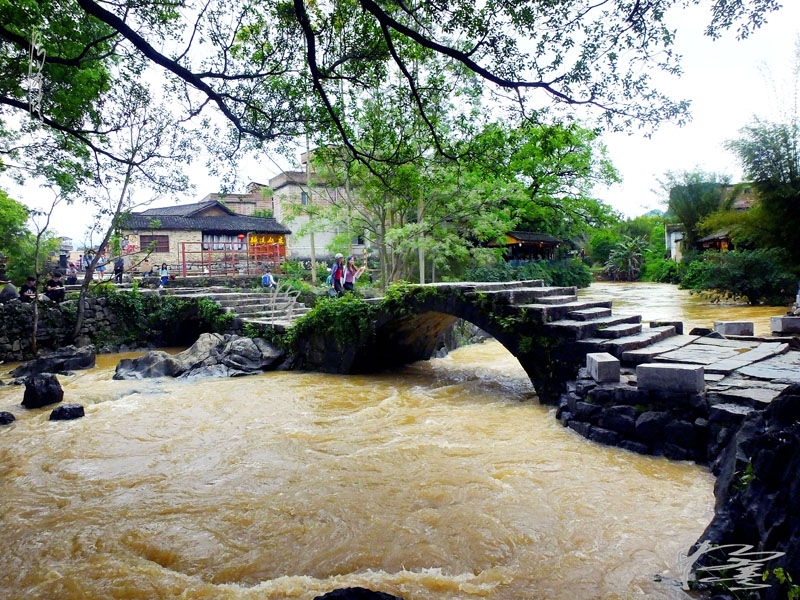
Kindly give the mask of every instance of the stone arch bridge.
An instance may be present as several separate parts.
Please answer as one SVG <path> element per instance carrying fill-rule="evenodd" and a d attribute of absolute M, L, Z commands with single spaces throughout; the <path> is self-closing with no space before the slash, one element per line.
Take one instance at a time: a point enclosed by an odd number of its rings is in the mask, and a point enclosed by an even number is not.
<path fill-rule="evenodd" d="M 676 334 L 676 325 L 666 324 L 642 328 L 641 316 L 613 316 L 610 301 L 583 301 L 578 299 L 576 287 L 548 287 L 540 280 L 514 282 L 450 283 L 405 286 L 381 298 L 369 300 L 370 309 L 361 323 L 320 323 L 297 336 L 297 350 L 295 368 L 340 373 L 361 373 L 372 372 L 431 358 L 449 328 L 458 319 L 469 321 L 495 338 L 517 358 L 534 385 L 541 401 L 554 403 L 568 380 L 574 379 L 588 352 L 609 352 L 624 361 L 642 362 L 647 359 L 647 347 Z"/>

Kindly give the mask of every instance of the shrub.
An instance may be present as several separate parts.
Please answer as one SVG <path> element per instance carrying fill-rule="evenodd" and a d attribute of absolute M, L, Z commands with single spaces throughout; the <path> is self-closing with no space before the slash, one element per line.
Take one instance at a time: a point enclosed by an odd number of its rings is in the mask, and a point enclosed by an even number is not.
<path fill-rule="evenodd" d="M 497 282 L 519 280 L 542 279 L 548 285 L 586 287 L 590 285 L 592 278 L 590 269 L 578 257 L 565 262 L 558 262 L 534 261 L 516 268 L 505 262 L 489 267 L 479 267 L 468 270 L 465 276 L 466 281 Z"/>
<path fill-rule="evenodd" d="M 645 262 L 641 277 L 641 280 L 662 283 L 667 283 L 678 284 L 681 280 L 685 269 L 679 263 L 666 259 L 660 258 L 651 260 Z"/>
<path fill-rule="evenodd" d="M 681 282 L 681 288 L 716 290 L 734 296 L 743 296 L 752 304 L 766 303 L 778 305 L 786 303 L 793 297 L 797 280 L 794 271 L 787 267 L 788 255 L 784 249 L 770 248 L 751 251 L 733 251 L 725 253 L 708 252 L 703 255 L 703 260 L 690 263 Z"/>
<path fill-rule="evenodd" d="M 683 289 L 713 289 L 710 286 L 711 272 L 713 265 L 712 260 L 694 260 L 686 265 L 685 272 L 680 282 L 679 287 Z"/>

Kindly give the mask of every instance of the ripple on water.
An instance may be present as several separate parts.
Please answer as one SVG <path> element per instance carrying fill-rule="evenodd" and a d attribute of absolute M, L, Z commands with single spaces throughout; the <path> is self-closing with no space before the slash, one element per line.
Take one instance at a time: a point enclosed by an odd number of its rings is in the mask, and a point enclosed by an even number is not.
<path fill-rule="evenodd" d="M 712 515 L 712 478 L 704 469 L 594 445 L 557 424 L 550 409 L 526 400 L 534 393 L 520 366 L 498 343 L 489 342 L 389 374 L 351 377 L 293 373 L 274 373 L 230 380 L 113 382 L 111 367 L 92 370 L 68 386 L 69 401 L 86 398 L 87 416 L 65 427 L 27 416 L 0 437 L 0 514 L 4 522 L 0 586 L 13 598 L 74 598 L 119 596 L 149 589 L 152 597 L 267 598 L 311 598 L 333 588 L 360 585 L 413 598 L 684 598 L 680 590 L 653 581 L 653 575 L 675 569 L 677 553 L 697 538 Z M 6 388 L 0 388 L 0 403 L 14 402 Z"/>

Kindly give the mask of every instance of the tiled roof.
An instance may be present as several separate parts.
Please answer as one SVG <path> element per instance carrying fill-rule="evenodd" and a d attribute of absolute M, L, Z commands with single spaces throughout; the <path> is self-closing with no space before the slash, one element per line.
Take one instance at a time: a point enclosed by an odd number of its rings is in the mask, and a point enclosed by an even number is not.
<path fill-rule="evenodd" d="M 506 234 L 523 242 L 532 242 L 536 243 L 540 242 L 555 243 L 560 243 L 560 240 L 547 234 L 541 233 L 522 231 L 511 231 Z"/>
<path fill-rule="evenodd" d="M 169 215 L 171 214 L 152 214 L 148 211 L 145 213 L 132 213 L 123 223 L 123 228 L 130 230 L 181 230 L 232 233 L 256 232 L 260 233 L 291 234 L 290 230 L 272 218 L 260 218 L 237 215 L 198 217 Z M 157 221 L 158 227 L 153 227 L 153 221 Z"/>
<path fill-rule="evenodd" d="M 187 217 L 216 205 L 223 209 L 231 214 L 236 214 L 216 200 L 206 200 L 201 202 L 177 206 L 152 208 L 138 213 L 133 213 L 134 215 L 163 216 L 182 216 Z"/>

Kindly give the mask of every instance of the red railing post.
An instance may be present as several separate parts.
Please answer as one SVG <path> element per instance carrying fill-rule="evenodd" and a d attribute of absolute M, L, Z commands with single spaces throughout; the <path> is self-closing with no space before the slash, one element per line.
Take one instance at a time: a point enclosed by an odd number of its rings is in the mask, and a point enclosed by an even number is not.
<path fill-rule="evenodd" d="M 187 272 L 186 267 L 186 250 L 185 246 L 186 242 L 181 242 L 182 265 L 182 277 L 186 277 Z"/>

